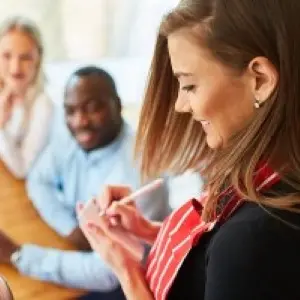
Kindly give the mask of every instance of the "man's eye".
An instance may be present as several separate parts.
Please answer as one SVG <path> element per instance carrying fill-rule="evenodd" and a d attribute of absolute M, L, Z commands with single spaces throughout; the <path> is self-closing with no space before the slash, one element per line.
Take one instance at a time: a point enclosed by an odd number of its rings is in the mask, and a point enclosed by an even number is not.
<path fill-rule="evenodd" d="M 70 108 L 65 108 L 65 113 L 66 115 L 70 115 L 74 114 L 74 109 Z"/>

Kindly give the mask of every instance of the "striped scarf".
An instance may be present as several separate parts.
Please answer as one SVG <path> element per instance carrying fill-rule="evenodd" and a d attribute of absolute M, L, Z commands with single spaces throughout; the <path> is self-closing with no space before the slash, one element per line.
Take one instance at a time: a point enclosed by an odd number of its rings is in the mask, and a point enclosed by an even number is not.
<path fill-rule="evenodd" d="M 220 224 L 224 223 L 244 202 L 238 194 L 233 192 L 233 188 L 228 188 L 219 195 L 219 202 L 225 197 L 228 199 L 221 211 L 211 222 L 205 222 L 201 220 L 201 212 L 203 208 L 202 204 L 206 197 L 205 193 L 201 196 L 200 200 L 193 199 L 184 204 L 182 207 L 175 211 L 164 221 L 157 238 L 152 248 L 148 257 L 146 273 L 146 278 L 149 284 L 150 288 L 154 295 L 156 300 L 165 300 L 179 270 L 190 251 L 199 241 L 204 234 L 212 230 L 217 223 Z M 254 183 L 257 187 L 257 191 L 266 190 L 275 184 L 279 182 L 280 178 L 278 174 L 274 172 L 265 164 L 254 174 Z"/>

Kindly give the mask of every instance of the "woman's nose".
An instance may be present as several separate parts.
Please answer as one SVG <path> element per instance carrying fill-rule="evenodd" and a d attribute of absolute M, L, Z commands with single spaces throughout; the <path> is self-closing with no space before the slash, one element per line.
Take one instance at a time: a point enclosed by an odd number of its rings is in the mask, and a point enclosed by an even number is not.
<path fill-rule="evenodd" d="M 187 98 L 186 100 L 186 97 L 178 96 L 178 97 L 175 104 L 175 110 L 178 112 L 182 113 L 186 113 L 191 112 L 191 109 L 190 104 Z"/>
<path fill-rule="evenodd" d="M 19 59 L 15 58 L 13 58 L 12 60 L 11 58 L 10 65 L 10 73 L 12 74 L 16 74 L 20 73 L 21 69 L 21 63 Z"/>

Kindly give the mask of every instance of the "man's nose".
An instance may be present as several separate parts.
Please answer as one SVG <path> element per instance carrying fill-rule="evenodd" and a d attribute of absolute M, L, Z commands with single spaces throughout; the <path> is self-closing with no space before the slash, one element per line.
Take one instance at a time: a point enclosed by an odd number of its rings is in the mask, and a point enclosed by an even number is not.
<path fill-rule="evenodd" d="M 88 117 L 84 112 L 78 111 L 77 111 L 74 116 L 73 123 L 74 127 L 78 128 L 83 127 L 87 125 L 88 125 L 89 121 L 88 123 Z"/>

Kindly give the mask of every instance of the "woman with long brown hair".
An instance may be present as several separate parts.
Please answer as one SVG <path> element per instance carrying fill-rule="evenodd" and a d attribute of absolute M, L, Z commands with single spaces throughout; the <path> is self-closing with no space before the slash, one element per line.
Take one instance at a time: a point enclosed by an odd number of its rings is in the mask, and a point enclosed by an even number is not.
<path fill-rule="evenodd" d="M 6 20 L 0 26 L 0 158 L 12 174 L 18 178 L 24 178 L 29 171 L 37 157 L 47 142 L 48 135 L 52 119 L 53 109 L 53 105 L 45 90 L 45 80 L 42 66 L 44 51 L 40 33 L 35 24 L 31 21 L 22 17 L 14 17 Z"/>
<path fill-rule="evenodd" d="M 296 0 L 184 0 L 162 20 L 140 121 L 137 143 L 137 153 L 142 157 L 141 167 L 145 177 L 153 177 L 167 170 L 177 174 L 189 169 L 199 169 L 206 182 L 205 193 L 198 199 L 189 201 L 167 218 L 163 224 L 152 223 L 142 217 L 132 204 L 117 201 L 129 194 L 128 190 L 121 187 L 111 187 L 99 198 L 99 206 L 107 212 L 95 223 L 81 225 L 92 246 L 111 266 L 117 275 L 127 299 L 164 299 L 247 300 L 260 299 L 267 300 L 300 299 L 298 284 L 300 273 L 300 118 L 300 2 Z M 144 268 L 116 233 L 115 221 L 126 230 L 153 245 Z"/>

